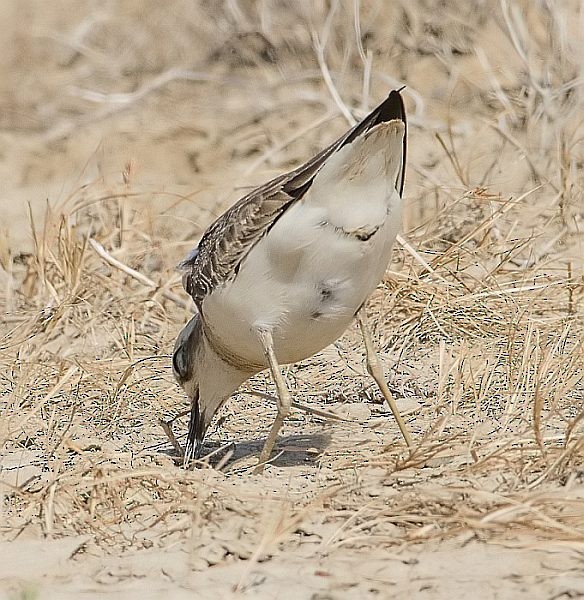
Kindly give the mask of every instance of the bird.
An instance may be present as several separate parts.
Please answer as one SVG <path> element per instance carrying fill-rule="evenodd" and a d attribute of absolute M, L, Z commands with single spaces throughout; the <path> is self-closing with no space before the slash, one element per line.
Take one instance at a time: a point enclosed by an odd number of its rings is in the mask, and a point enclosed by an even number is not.
<path fill-rule="evenodd" d="M 406 160 L 407 134 L 406 114 L 401 89 L 391 91 L 383 102 L 342 136 L 299 167 L 260 186 L 236 202 L 209 226 L 194 249 L 178 266 L 185 291 L 191 296 L 198 310 L 177 336 L 172 359 L 173 375 L 190 400 L 190 414 L 184 458 L 185 465 L 201 457 L 205 432 L 221 406 L 243 383 L 256 374 L 269 368 L 277 393 L 277 415 L 265 441 L 255 472 L 262 473 L 293 402 L 280 366 L 302 361 L 331 344 L 357 319 L 366 345 L 367 367 L 390 406 L 408 446 L 413 445 L 411 437 L 390 392 L 368 328 L 364 306 L 385 273 L 396 237 L 400 229 Z"/>

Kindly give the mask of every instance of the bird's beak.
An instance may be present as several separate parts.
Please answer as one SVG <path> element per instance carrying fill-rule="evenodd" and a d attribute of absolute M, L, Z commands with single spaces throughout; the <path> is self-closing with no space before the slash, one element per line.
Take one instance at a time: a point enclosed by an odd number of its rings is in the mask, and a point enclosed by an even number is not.
<path fill-rule="evenodd" d="M 184 463 L 186 467 L 190 461 L 198 459 L 201 453 L 203 441 L 206 429 L 204 415 L 200 411 L 198 387 L 192 399 L 192 400 L 186 448 L 185 447 Z"/>

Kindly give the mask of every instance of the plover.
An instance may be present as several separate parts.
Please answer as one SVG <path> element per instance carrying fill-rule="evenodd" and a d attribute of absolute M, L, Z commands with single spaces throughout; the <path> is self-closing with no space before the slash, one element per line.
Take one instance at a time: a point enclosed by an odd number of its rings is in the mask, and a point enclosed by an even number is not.
<path fill-rule="evenodd" d="M 400 91 L 392 91 L 385 101 L 339 139 L 298 168 L 255 189 L 232 206 L 205 231 L 198 245 L 180 265 L 184 286 L 199 310 L 178 335 L 172 360 L 174 375 L 192 402 L 184 461 L 200 457 L 204 435 L 214 415 L 228 398 L 251 376 L 269 367 L 277 390 L 278 412 L 260 455 L 258 470 L 269 460 L 279 431 L 290 410 L 291 397 L 279 365 L 298 362 L 313 355 L 338 339 L 356 317 L 365 339 L 368 368 L 391 407 L 409 446 L 411 439 L 389 391 L 364 320 L 363 306 L 384 275 L 400 225 L 406 154 L 406 115 Z"/>

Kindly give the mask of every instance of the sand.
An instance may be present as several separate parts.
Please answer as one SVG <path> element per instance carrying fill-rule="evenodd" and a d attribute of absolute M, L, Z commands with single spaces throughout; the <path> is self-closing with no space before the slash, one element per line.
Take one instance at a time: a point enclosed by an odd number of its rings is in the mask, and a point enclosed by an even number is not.
<path fill-rule="evenodd" d="M 0 9 L 0 247 L 0 494 L 0 599 L 301 598 L 576 598 L 584 595 L 584 348 L 584 207 L 581 172 L 584 156 L 583 65 L 580 56 L 582 9 L 577 2 L 438 1 L 331 3 L 157 1 L 3 0 Z M 409 116 L 409 155 L 403 235 L 385 277 L 367 307 L 391 389 L 417 443 L 409 452 L 366 370 L 357 327 L 315 357 L 285 370 L 296 400 L 338 416 L 327 418 L 296 409 L 282 431 L 277 453 L 261 476 L 251 474 L 276 407 L 245 390 L 275 393 L 265 373 L 254 378 L 227 403 L 209 431 L 207 449 L 216 453 L 199 468 L 184 470 L 160 424 L 188 406 L 169 369 L 173 341 L 191 311 L 174 267 L 213 219 L 251 187 L 306 160 L 394 88 L 403 84 Z M 100 258 L 90 240 L 96 240 L 111 256 L 155 282 L 148 287 Z M 177 439 L 184 442 L 185 418 L 172 423 Z"/>

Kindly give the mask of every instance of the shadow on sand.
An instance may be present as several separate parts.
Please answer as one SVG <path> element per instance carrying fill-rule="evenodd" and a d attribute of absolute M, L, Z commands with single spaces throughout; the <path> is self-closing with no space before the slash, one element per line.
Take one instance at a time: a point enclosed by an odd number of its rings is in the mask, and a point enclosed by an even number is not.
<path fill-rule="evenodd" d="M 259 439 L 224 442 L 209 440 L 205 442 L 201 459 L 197 462 L 201 467 L 208 466 L 226 471 L 236 470 L 240 468 L 248 469 L 254 466 L 263 446 L 264 438 Z M 275 466 L 283 468 L 315 464 L 324 450 L 331 443 L 331 436 L 326 433 L 313 433 L 315 434 L 291 435 L 279 438 L 269 463 Z M 159 450 L 163 453 L 169 455 L 178 463 L 183 462 L 174 449 L 165 448 Z"/>

